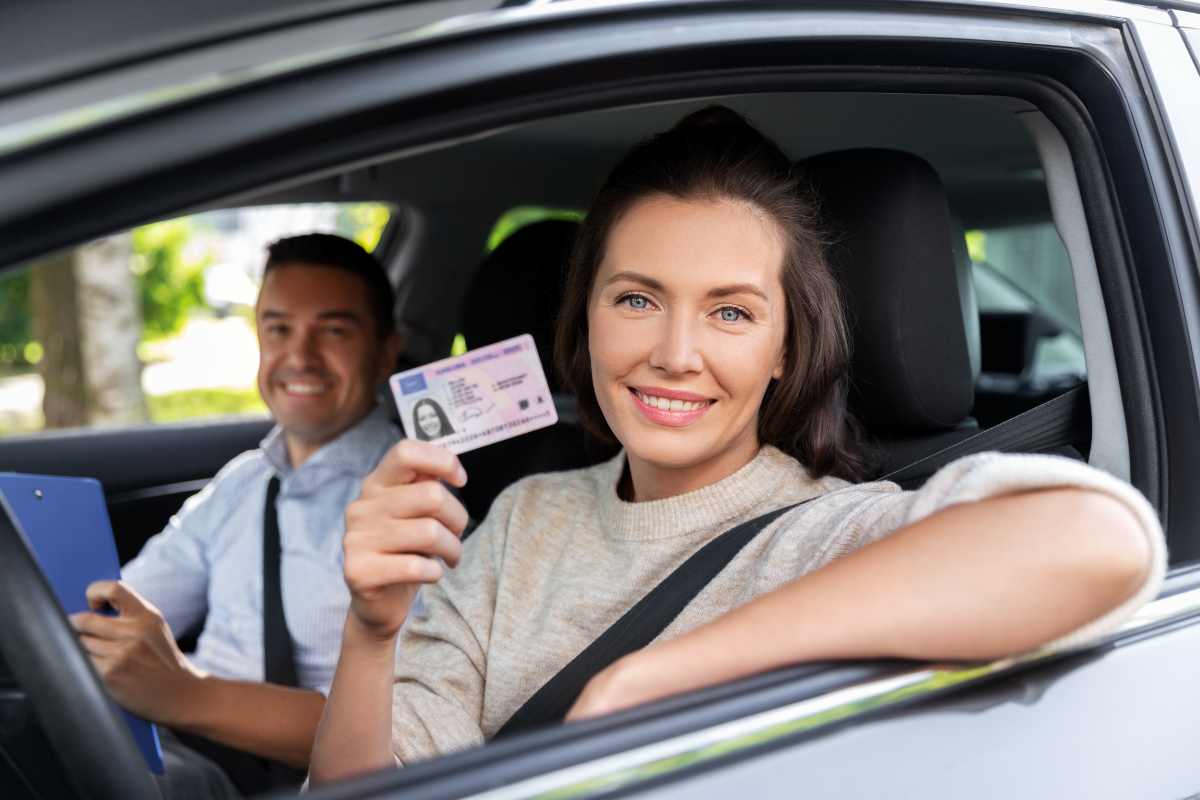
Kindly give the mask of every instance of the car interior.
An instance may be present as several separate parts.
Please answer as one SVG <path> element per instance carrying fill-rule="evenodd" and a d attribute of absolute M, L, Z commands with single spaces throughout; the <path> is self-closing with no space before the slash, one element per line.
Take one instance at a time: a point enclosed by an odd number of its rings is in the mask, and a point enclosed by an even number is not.
<path fill-rule="evenodd" d="M 614 447 L 587 436 L 551 366 L 553 327 L 566 258 L 578 222 L 547 218 L 522 227 L 489 252 L 484 244 L 497 220 L 514 208 L 535 207 L 583 212 L 613 163 L 632 143 L 715 101 L 741 112 L 785 149 L 819 197 L 830 250 L 853 323 L 852 407 L 870 434 L 880 477 L 954 446 L 1076 389 L 1069 430 L 1038 440 L 1015 437 L 1005 448 L 1062 452 L 1128 478 L 1129 456 L 1113 353 L 1074 171 L 1061 136 L 1036 107 L 1022 100 L 998 96 L 832 91 L 707 97 L 564 114 L 376 159 L 212 203 L 207 208 L 306 202 L 379 201 L 396 208 L 377 251 L 398 289 L 397 316 L 406 345 L 398 370 L 443 358 L 460 334 L 470 349 L 524 333 L 534 335 L 560 413 L 557 425 L 463 456 L 471 478 L 462 497 L 473 518 L 481 519 L 501 489 L 526 474 L 585 466 L 611 456 Z M 102 471 L 122 561 L 132 557 L 187 496 L 239 451 L 255 446 L 269 426 L 268 420 L 205 420 L 174 426 L 188 441 L 166 465 L 160 453 L 173 434 L 160 429 L 52 433 L 61 466 L 64 452 L 97 452 L 90 465 Z M 1012 277 L 1039 270 L 1006 271 L 971 250 L 974 232 L 1010 233 L 1036 229 L 1055 275 L 1044 280 L 1068 287 L 1074 307 L 1067 313 Z M 9 443 L 29 471 L 55 472 L 53 451 L 36 447 Z M 1040 367 L 1047 344 L 1066 338 L 1069 368 L 1047 371 Z M 905 485 L 917 485 L 936 465 L 905 473 Z"/>
<path fill-rule="evenodd" d="M 740 95 L 579 113 L 505 129 L 288 187 L 255 199 L 260 202 L 372 198 L 397 204 L 393 248 L 383 255 L 399 287 L 398 318 L 407 343 L 403 368 L 446 356 L 457 333 L 471 349 L 529 331 L 535 338 L 561 412 L 558 426 L 466 455 L 471 480 L 465 499 L 473 516 L 480 519 L 499 490 L 524 474 L 583 466 L 611 455 L 612 447 L 584 435 L 550 365 L 554 315 L 575 222 L 557 219 L 529 223 L 487 254 L 482 246 L 495 222 L 509 209 L 530 206 L 583 211 L 608 170 L 628 146 L 709 102 L 727 103 L 782 144 L 817 193 L 853 323 L 853 407 L 874 439 L 880 476 L 1034 407 L 1084 382 L 1082 354 L 1076 371 L 1044 381 L 1035 374 L 1039 345 L 1064 329 L 1036 299 L 1017 307 L 979 301 L 975 275 L 989 268 L 969 258 L 965 231 L 1018 229 L 1055 220 L 1036 135 L 1023 118 L 1039 116 L 1033 107 L 1015 100 L 967 96 L 834 93 Z M 1060 279 L 1080 280 L 1070 272 L 1089 269 L 1058 242 Z M 1056 444 L 1086 458 L 1091 444 L 1086 435 Z"/>

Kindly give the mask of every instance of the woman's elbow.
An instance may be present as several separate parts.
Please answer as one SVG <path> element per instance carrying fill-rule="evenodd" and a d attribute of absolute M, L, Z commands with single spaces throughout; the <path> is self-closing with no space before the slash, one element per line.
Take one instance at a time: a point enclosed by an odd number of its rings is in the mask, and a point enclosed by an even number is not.
<path fill-rule="evenodd" d="M 1102 491 L 1075 491 L 1070 514 L 1064 518 L 1072 521 L 1070 539 L 1063 544 L 1075 551 L 1081 570 L 1087 577 L 1090 590 L 1104 611 L 1110 610 L 1131 597 L 1144 585 L 1152 569 L 1152 550 L 1142 523 L 1131 509 L 1118 499 Z"/>

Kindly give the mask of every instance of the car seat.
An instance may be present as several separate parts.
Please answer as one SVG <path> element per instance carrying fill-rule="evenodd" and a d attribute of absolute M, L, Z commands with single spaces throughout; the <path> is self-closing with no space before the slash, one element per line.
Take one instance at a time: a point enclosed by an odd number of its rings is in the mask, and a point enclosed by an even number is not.
<path fill-rule="evenodd" d="M 879 475 L 905 465 L 979 432 L 971 414 L 980 362 L 979 319 L 962 227 L 950 210 L 944 187 L 931 164 L 910 153 L 879 149 L 860 149 L 821 154 L 798 164 L 816 192 L 830 245 L 828 255 L 845 297 L 852 332 L 851 407 L 871 435 L 879 453 Z"/>
<path fill-rule="evenodd" d="M 479 266 L 462 305 L 463 335 L 471 349 L 527 333 L 533 336 L 560 419 L 555 425 L 464 454 L 460 458 L 470 477 L 460 496 L 474 519 L 482 519 L 496 496 L 510 483 L 527 474 L 584 467 L 604 459 L 617 452 L 586 434 L 578 421 L 574 397 L 564 393 L 553 365 L 554 327 L 562 295 L 567 261 L 579 224 L 569 220 L 546 220 L 524 226 L 505 239 Z"/>

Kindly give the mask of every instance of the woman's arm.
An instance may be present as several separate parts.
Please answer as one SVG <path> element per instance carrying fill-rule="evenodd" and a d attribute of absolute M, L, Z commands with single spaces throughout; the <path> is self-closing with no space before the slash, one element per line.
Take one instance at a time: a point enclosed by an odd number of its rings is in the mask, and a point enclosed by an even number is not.
<path fill-rule="evenodd" d="M 568 718 L 606 713 L 669 695 L 803 661 L 892 657 L 923 659 L 991 659 L 1029 650 L 1064 636 L 1121 605 L 1146 584 L 1156 556 L 1146 525 L 1127 504 L 1104 492 L 1077 488 L 1055 488 L 1011 494 L 948 507 L 833 562 L 672 641 L 653 645 L 618 662 L 589 683 Z"/>
<path fill-rule="evenodd" d="M 404 440 L 390 450 L 373 473 L 365 480 L 360 498 L 347 508 L 344 545 L 345 577 L 352 596 L 338 664 L 316 736 L 310 766 L 310 780 L 315 784 L 395 765 L 391 741 L 392 697 L 396 638 L 421 585 L 438 581 L 444 570 L 439 558 L 450 568 L 458 564 L 462 549 L 458 538 L 468 521 L 465 509 L 437 480 L 441 479 L 461 487 L 467 479 L 459 460 L 445 449 L 429 443 Z"/>

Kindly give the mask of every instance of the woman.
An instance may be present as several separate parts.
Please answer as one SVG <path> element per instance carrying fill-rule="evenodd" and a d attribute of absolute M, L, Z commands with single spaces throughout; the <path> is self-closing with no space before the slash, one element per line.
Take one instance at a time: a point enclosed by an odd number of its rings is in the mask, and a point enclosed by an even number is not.
<path fill-rule="evenodd" d="M 423 398 L 414 405 L 412 410 L 413 418 L 413 428 L 416 438 L 423 441 L 430 441 L 449 435 L 454 432 L 443 410 L 437 402 L 429 398 Z"/>
<path fill-rule="evenodd" d="M 569 716 L 588 716 L 799 661 L 897 656 L 921 659 L 985 659 L 1025 651 L 1048 642 L 1075 645 L 1112 628 L 1155 592 L 1166 565 L 1162 534 L 1152 510 L 1134 489 L 1085 465 L 1053 457 L 978 455 L 948 465 L 914 493 L 888 483 L 854 484 L 864 471 L 845 404 L 848 352 L 841 306 L 814 224 L 814 214 L 782 152 L 731 111 L 708 108 L 633 149 L 613 171 L 585 221 L 573 255 L 555 352 L 588 425 L 624 446 L 613 460 L 589 469 L 528 477 L 502 493 L 465 547 L 457 540 L 467 514 L 438 480 L 461 486 L 468 478 L 454 455 L 431 445 L 407 442 L 390 452 L 348 511 L 344 569 L 352 595 L 339 666 L 316 742 L 310 774 L 318 782 L 469 746 L 492 736 L 527 698 L 702 544 L 741 522 L 802 500 L 752 540 L 650 646 L 616 662 L 589 682 Z M 415 594 L 423 584 L 426 612 L 405 622 Z"/>

